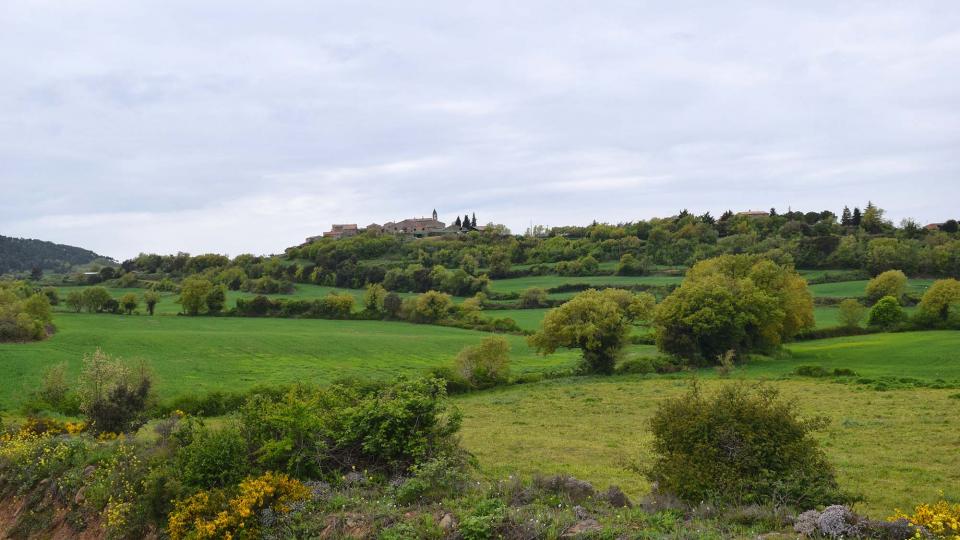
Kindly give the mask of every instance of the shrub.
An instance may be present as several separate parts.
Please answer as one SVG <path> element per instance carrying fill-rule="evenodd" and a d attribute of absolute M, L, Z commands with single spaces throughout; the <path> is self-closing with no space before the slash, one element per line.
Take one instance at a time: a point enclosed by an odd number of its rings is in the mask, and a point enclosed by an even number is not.
<path fill-rule="evenodd" d="M 899 302 L 906 292 L 907 278 L 905 274 L 899 270 L 888 270 L 878 275 L 869 281 L 864 292 L 869 302 L 874 303 L 884 297 L 891 296 Z"/>
<path fill-rule="evenodd" d="M 113 300 L 108 290 L 102 286 L 93 286 L 82 291 L 82 306 L 91 313 L 103 311 L 108 301 Z"/>
<path fill-rule="evenodd" d="M 888 329 L 904 321 L 905 315 L 897 299 L 891 296 L 885 296 L 878 301 L 870 310 L 868 321 L 868 326 Z"/>
<path fill-rule="evenodd" d="M 509 360 L 510 344 L 504 337 L 495 336 L 486 338 L 477 346 L 468 346 L 459 353 L 456 359 L 456 369 L 460 376 L 475 388 L 486 388 L 505 383 L 509 378 Z"/>
<path fill-rule="evenodd" d="M 536 287 L 530 287 L 523 291 L 520 296 L 520 308 L 536 308 L 544 306 L 547 300 L 547 293 L 545 289 Z"/>
<path fill-rule="evenodd" d="M 838 488 L 833 468 L 827 461 L 812 433 L 826 424 L 824 419 L 803 420 L 798 417 L 794 404 L 780 400 L 775 389 L 768 387 L 749 388 L 741 385 L 726 385 L 713 396 L 705 396 L 695 384 L 686 395 L 664 401 L 658 408 L 651 422 L 654 441 L 655 461 L 647 473 L 650 480 L 658 482 L 660 490 L 674 494 L 688 503 L 708 501 L 727 505 L 781 503 L 802 507 L 828 504 L 845 498 Z"/>
<path fill-rule="evenodd" d="M 181 428 L 188 433 L 177 433 L 178 437 L 190 441 L 177 451 L 175 462 L 181 478 L 185 484 L 198 488 L 227 487 L 240 481 L 248 468 L 246 443 L 239 430 L 233 427 L 227 427 L 216 430 L 210 430 L 198 424 L 186 424 L 190 427 Z"/>
<path fill-rule="evenodd" d="M 43 294 L 35 294 L 31 289 L 21 282 L 0 282 L 0 342 L 7 341 L 27 341 L 44 339 L 47 335 L 47 327 L 51 325 L 52 318 L 50 305 L 47 296 Z"/>
<path fill-rule="evenodd" d="M 79 313 L 83 307 L 83 294 L 79 291 L 74 290 L 69 292 L 67 296 L 65 301 L 67 306 L 74 311 Z"/>
<path fill-rule="evenodd" d="M 156 305 L 159 303 L 161 297 L 156 291 L 149 290 L 144 293 L 143 298 L 147 308 L 149 315 L 154 315 Z"/>
<path fill-rule="evenodd" d="M 127 315 L 132 314 L 136 309 L 138 305 L 138 301 L 137 296 L 133 293 L 126 293 L 120 298 L 119 302 L 120 306 Z"/>
<path fill-rule="evenodd" d="M 177 502 L 168 519 L 168 533 L 172 540 L 188 538 L 197 539 L 230 538 L 236 537 L 253 538 L 259 537 L 261 511 L 267 509 L 279 514 L 288 514 L 293 503 L 305 501 L 310 498 L 310 490 L 300 482 L 282 474 L 268 472 L 259 477 L 246 479 L 237 487 L 236 495 L 229 499 L 223 490 L 202 491 L 185 500 Z"/>
<path fill-rule="evenodd" d="M 435 322 L 443 319 L 449 316 L 453 309 L 454 305 L 450 295 L 445 293 L 441 293 L 436 291 L 429 291 L 418 296 L 411 305 L 412 311 L 407 315 L 413 322 Z"/>
<path fill-rule="evenodd" d="M 363 301 L 364 309 L 371 313 L 380 313 L 384 311 L 384 304 L 387 293 L 386 289 L 380 284 L 370 284 L 367 288 L 364 294 Z"/>
<path fill-rule="evenodd" d="M 842 326 L 849 328 L 858 328 L 866 312 L 866 308 L 856 300 L 848 298 L 843 300 L 839 305 L 839 319 Z"/>
<path fill-rule="evenodd" d="M 616 271 L 616 275 L 633 276 L 643 275 L 649 272 L 649 260 L 645 257 L 641 259 L 628 252 L 622 256 L 617 267 Z"/>
<path fill-rule="evenodd" d="M 890 519 L 891 521 L 905 519 L 911 524 L 922 527 L 930 534 L 932 538 L 948 540 L 960 538 L 960 504 L 951 504 L 943 499 L 933 504 L 921 504 L 916 506 L 912 514 L 906 514 L 898 509 Z M 922 537 L 918 531 L 918 538 Z"/>
<path fill-rule="evenodd" d="M 447 497 L 453 497 L 464 489 L 469 479 L 463 461 L 449 456 L 441 456 L 419 464 L 412 465 L 410 471 L 413 475 L 394 488 L 394 495 L 398 503 L 405 505 L 417 503 L 429 503 L 439 501 Z"/>
<path fill-rule="evenodd" d="M 147 408 L 152 383 L 152 379 L 142 363 L 135 372 L 118 359 L 114 359 L 98 349 L 91 355 L 85 355 L 79 381 L 80 409 L 87 416 L 92 430 L 96 433 L 123 433 L 138 428 L 145 422 L 144 413 Z"/>
<path fill-rule="evenodd" d="M 57 306 L 59 303 L 59 294 L 56 288 L 52 287 L 45 287 L 41 290 L 41 294 L 46 296 L 51 306 Z"/>
<path fill-rule="evenodd" d="M 930 317 L 934 317 L 941 321 L 946 321 L 949 317 L 952 308 L 955 312 L 960 304 L 960 281 L 953 279 L 946 279 L 934 282 L 931 286 L 924 294 L 919 305 L 919 310 Z"/>
<path fill-rule="evenodd" d="M 226 288 L 222 285 L 216 285 L 211 288 L 210 292 L 206 294 L 204 300 L 208 313 L 213 314 L 217 314 L 222 311 L 226 303 Z"/>
<path fill-rule="evenodd" d="M 213 284 L 208 280 L 197 276 L 193 276 L 184 280 L 180 290 L 180 296 L 178 301 L 182 306 L 184 312 L 188 315 L 198 315 L 206 306 L 206 299 L 213 289 Z"/>

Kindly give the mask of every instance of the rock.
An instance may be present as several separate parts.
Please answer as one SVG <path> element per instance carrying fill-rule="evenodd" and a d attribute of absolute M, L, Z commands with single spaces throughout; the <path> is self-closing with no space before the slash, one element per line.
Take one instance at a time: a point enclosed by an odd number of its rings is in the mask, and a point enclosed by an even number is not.
<path fill-rule="evenodd" d="M 585 520 L 591 517 L 589 514 L 581 505 L 576 505 L 573 509 L 575 515 L 578 520 Z"/>
<path fill-rule="evenodd" d="M 355 471 L 351 471 L 344 476 L 344 480 L 345 484 L 350 485 L 362 485 L 366 483 L 366 477 L 362 473 Z"/>
<path fill-rule="evenodd" d="M 812 536 L 817 530 L 817 522 L 821 514 L 816 510 L 809 510 L 797 516 L 794 522 L 794 530 L 799 533 L 803 534 L 807 536 Z"/>
<path fill-rule="evenodd" d="M 817 528 L 821 534 L 828 537 L 835 538 L 853 537 L 859 535 L 859 530 L 856 517 L 848 507 L 841 505 L 833 505 L 824 509 L 817 520 Z"/>
<path fill-rule="evenodd" d="M 81 487 L 77 492 L 74 498 L 74 503 L 79 506 L 84 504 L 85 500 L 85 487 Z"/>
<path fill-rule="evenodd" d="M 617 486 L 610 486 L 604 493 L 600 494 L 598 498 L 617 508 L 632 507 L 632 503 L 622 490 Z"/>
<path fill-rule="evenodd" d="M 535 481 L 541 489 L 545 489 L 559 494 L 563 494 L 570 498 L 570 500 L 576 503 L 596 494 L 594 487 L 588 482 L 569 476 L 558 475 L 553 477 L 543 478 Z"/>
<path fill-rule="evenodd" d="M 575 538 L 582 534 L 602 531 L 602 527 L 599 522 L 594 519 L 586 519 L 579 521 L 567 529 L 559 538 Z"/>
<path fill-rule="evenodd" d="M 85 467 L 82 474 L 84 478 L 88 478 L 93 475 L 94 471 L 95 473 L 96 469 L 97 468 L 92 465 L 87 465 L 89 466 Z"/>
<path fill-rule="evenodd" d="M 456 518 L 450 513 L 444 514 L 439 523 L 439 527 L 445 531 L 449 532 L 455 530 L 457 526 Z"/>

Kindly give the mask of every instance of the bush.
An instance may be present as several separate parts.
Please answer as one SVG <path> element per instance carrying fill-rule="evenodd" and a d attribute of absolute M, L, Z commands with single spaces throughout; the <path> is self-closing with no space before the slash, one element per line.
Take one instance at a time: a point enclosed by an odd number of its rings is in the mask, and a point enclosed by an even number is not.
<path fill-rule="evenodd" d="M 899 302 L 906 292 L 907 278 L 905 274 L 899 270 L 888 270 L 878 275 L 869 281 L 866 287 L 865 292 L 867 299 L 870 303 L 874 303 L 886 296 L 891 296 Z"/>
<path fill-rule="evenodd" d="M 685 396 L 664 401 L 658 408 L 651 421 L 656 459 L 647 474 L 650 480 L 658 482 L 660 491 L 674 494 L 686 502 L 695 504 L 705 501 L 728 505 L 777 503 L 806 508 L 841 501 L 846 497 L 839 491 L 833 467 L 829 464 L 812 433 L 826 424 L 824 419 L 803 420 L 798 417 L 794 404 L 780 400 L 776 390 L 768 387 L 749 388 L 741 385 L 726 385 L 713 396 L 705 396 L 695 384 Z"/>
<path fill-rule="evenodd" d="M 227 427 L 216 430 L 207 429 L 198 424 L 187 424 L 176 436 L 188 442 L 177 451 L 175 461 L 180 477 L 185 484 L 197 488 L 225 487 L 238 483 L 243 477 L 244 471 L 248 470 L 246 443 L 239 430 L 233 427 Z"/>
<path fill-rule="evenodd" d="M 21 282 L 0 282 L 0 342 L 7 341 L 27 341 L 44 339 L 47 335 L 47 327 L 51 326 L 52 316 L 49 300 L 45 294 L 36 294 Z"/>
<path fill-rule="evenodd" d="M 398 503 L 405 505 L 417 503 L 427 503 L 436 502 L 448 497 L 453 497 L 464 489 L 469 479 L 464 463 L 460 460 L 449 456 L 441 456 L 411 467 L 412 476 L 394 488 L 394 495 Z"/>
<path fill-rule="evenodd" d="M 957 312 L 960 307 L 960 281 L 953 279 L 937 280 L 924 294 L 919 305 L 919 310 L 929 317 L 941 321 L 945 321 L 949 319 L 951 311 Z"/>
<path fill-rule="evenodd" d="M 82 291 L 82 305 L 87 312 L 93 313 L 103 311 L 106 305 L 112 298 L 108 290 L 102 286 L 93 286 Z"/>
<path fill-rule="evenodd" d="M 536 287 L 530 287 L 523 291 L 520 296 L 520 301 L 519 303 L 521 308 L 536 308 L 543 307 L 547 301 L 547 292 L 545 289 Z"/>
<path fill-rule="evenodd" d="M 900 323 L 905 319 L 905 315 L 897 299 L 891 296 L 885 296 L 878 301 L 870 310 L 868 321 L 868 326 L 888 329 Z"/>
<path fill-rule="evenodd" d="M 866 312 L 866 308 L 856 300 L 847 298 L 843 300 L 839 305 L 839 319 L 842 326 L 849 328 L 858 328 Z"/>
<path fill-rule="evenodd" d="M 96 433 L 121 433 L 138 429 L 145 421 L 144 414 L 147 408 L 152 384 L 152 379 L 142 363 L 137 371 L 132 370 L 121 361 L 113 358 L 98 349 L 91 355 L 85 356 L 79 381 L 80 409 L 87 416 L 92 430 Z"/>
<path fill-rule="evenodd" d="M 504 337 L 495 336 L 486 338 L 477 346 L 469 346 L 463 349 L 458 355 L 455 363 L 458 374 L 474 388 L 480 389 L 492 387 L 507 382 L 509 378 L 509 360 L 510 344 Z"/>
<path fill-rule="evenodd" d="M 645 275 L 649 270 L 649 260 L 645 257 L 641 259 L 628 252 L 622 256 L 617 267 L 616 272 L 617 275 L 630 276 L 634 276 Z"/>

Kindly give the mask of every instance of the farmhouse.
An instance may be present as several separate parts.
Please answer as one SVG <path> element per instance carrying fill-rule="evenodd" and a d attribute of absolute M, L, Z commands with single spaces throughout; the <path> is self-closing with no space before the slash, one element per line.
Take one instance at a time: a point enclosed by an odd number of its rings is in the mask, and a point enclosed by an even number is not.
<path fill-rule="evenodd" d="M 395 222 L 387 222 L 382 225 L 376 223 L 372 223 L 361 229 L 355 224 L 333 224 L 330 231 L 324 232 L 322 236 L 308 237 L 305 242 L 309 243 L 324 238 L 340 239 L 355 236 L 362 231 L 372 231 L 376 232 L 403 235 L 411 235 L 417 237 L 436 236 L 461 234 L 472 231 L 482 231 L 483 227 L 473 226 L 468 222 L 459 225 L 455 223 L 448 226 L 443 222 L 438 220 L 438 212 L 434 209 L 430 217 L 414 217 Z"/>

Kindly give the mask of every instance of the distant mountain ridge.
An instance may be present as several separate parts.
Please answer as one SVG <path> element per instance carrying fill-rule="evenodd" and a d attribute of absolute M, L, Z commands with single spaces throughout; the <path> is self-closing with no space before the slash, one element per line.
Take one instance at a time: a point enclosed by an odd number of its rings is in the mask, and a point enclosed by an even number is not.
<path fill-rule="evenodd" d="M 46 271 L 66 271 L 77 265 L 87 264 L 99 258 L 113 260 L 86 249 L 41 240 L 10 237 L 0 235 L 0 274 L 15 272 L 29 271 L 36 267 Z"/>

